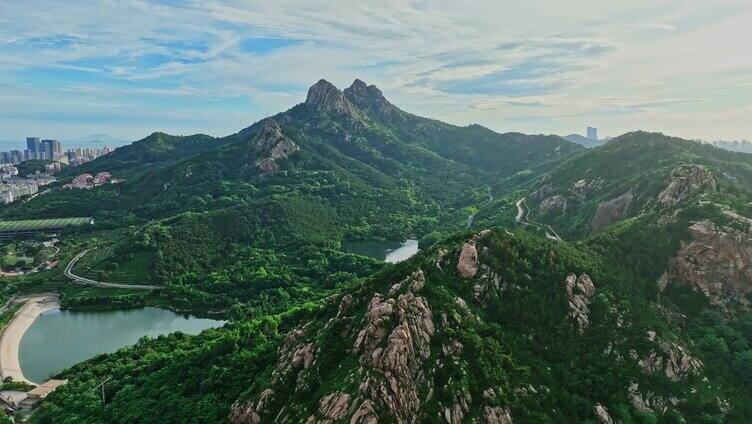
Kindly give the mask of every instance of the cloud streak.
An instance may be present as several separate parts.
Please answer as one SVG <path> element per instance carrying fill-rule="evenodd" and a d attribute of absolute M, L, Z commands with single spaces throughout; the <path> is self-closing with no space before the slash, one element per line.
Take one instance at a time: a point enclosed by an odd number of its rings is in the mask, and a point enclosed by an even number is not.
<path fill-rule="evenodd" d="M 341 86 L 358 77 L 378 84 L 394 102 L 413 112 L 461 124 L 478 122 L 498 130 L 570 133 L 592 124 L 613 135 L 634 128 L 655 129 L 687 137 L 752 137 L 752 122 L 732 119 L 752 104 L 748 91 L 752 59 L 745 51 L 752 41 L 746 27 L 752 16 L 752 6 L 745 0 L 723 0 L 710 4 L 697 0 L 661 5 L 645 0 L 619 4 L 596 4 L 583 0 L 554 4 L 540 0 L 522 3 L 510 0 L 468 2 L 460 11 L 451 1 L 354 1 L 346 7 L 334 0 L 307 3 L 287 0 L 270 1 L 216 0 L 205 1 L 81 0 L 70 4 L 68 13 L 57 13 L 57 1 L 7 0 L 0 25 L 0 88 L 14 103 L 2 102 L 0 110 L 10 132 L 0 138 L 20 138 L 47 126 L 61 132 L 58 136 L 76 138 L 82 133 L 122 131 L 116 136 L 138 138 L 151 131 L 231 133 L 264 116 L 289 107 L 302 99 L 309 84 L 323 77 Z M 716 127 L 700 128 L 692 124 L 711 111 L 729 111 Z"/>

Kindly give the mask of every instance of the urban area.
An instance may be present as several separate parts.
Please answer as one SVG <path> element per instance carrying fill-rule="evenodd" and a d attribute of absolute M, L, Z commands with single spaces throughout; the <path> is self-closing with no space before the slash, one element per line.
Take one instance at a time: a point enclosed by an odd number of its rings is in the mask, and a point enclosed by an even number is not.
<path fill-rule="evenodd" d="M 37 137 L 27 137 L 26 142 L 27 148 L 23 150 L 15 150 L 0 152 L 0 203 L 6 204 L 24 196 L 35 196 L 41 188 L 55 181 L 54 175 L 64 167 L 74 167 L 110 153 L 113 149 L 107 146 L 100 148 L 72 148 L 64 150 L 61 141 L 53 139 L 41 139 Z M 104 172 L 94 176 L 87 174 L 80 175 L 64 187 L 71 188 L 88 188 L 112 182 L 110 173 Z M 24 163 L 33 163 L 35 166 L 23 166 Z"/>

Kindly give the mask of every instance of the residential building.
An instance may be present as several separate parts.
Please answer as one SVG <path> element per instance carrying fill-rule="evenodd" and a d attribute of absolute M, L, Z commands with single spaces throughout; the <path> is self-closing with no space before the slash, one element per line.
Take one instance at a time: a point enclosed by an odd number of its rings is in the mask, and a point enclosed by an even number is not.
<path fill-rule="evenodd" d="M 15 166 L 8 164 L 3 164 L 1 165 L 0 166 L 0 178 L 4 180 L 16 177 L 18 176 L 18 170 Z"/>

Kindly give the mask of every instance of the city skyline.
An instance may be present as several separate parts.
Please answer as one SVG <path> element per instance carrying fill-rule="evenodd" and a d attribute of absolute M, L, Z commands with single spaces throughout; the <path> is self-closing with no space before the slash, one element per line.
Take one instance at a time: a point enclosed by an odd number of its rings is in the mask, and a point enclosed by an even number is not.
<path fill-rule="evenodd" d="M 507 1 L 472 3 L 458 11 L 450 2 L 416 3 L 395 1 L 389 8 L 363 1 L 343 9 L 338 2 L 323 2 L 313 8 L 282 2 L 213 1 L 209 2 L 178 1 L 101 3 L 88 1 L 75 2 L 67 14 L 47 14 L 55 3 L 6 1 L 0 31 L 0 116 L 1 139 L 18 139 L 35 132 L 55 134 L 63 140 L 99 131 L 130 140 L 140 139 L 157 130 L 180 135 L 204 132 L 216 136 L 228 135 L 266 116 L 294 105 L 313 82 L 323 77 L 342 87 L 356 78 L 377 84 L 394 103 L 407 111 L 461 125 L 477 123 L 498 131 L 556 134 L 581 133 L 582 122 L 596 122 L 602 133 L 614 136 L 633 130 L 657 131 L 690 139 L 752 139 L 752 78 L 752 58 L 746 51 L 752 36 L 745 28 L 752 17 L 752 4 L 741 0 L 669 2 L 663 5 L 641 0 L 620 6 L 579 1 L 541 5 Z"/>

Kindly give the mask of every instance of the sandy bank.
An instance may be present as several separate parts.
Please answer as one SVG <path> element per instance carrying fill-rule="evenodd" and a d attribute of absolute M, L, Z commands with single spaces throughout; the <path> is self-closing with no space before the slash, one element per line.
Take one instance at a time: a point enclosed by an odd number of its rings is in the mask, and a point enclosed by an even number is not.
<path fill-rule="evenodd" d="M 19 348 L 21 340 L 24 334 L 34 321 L 38 315 L 46 311 L 59 308 L 59 302 L 56 297 L 48 296 L 31 297 L 15 315 L 4 331 L 0 340 L 0 373 L 3 379 L 9 377 L 16 381 L 24 381 L 33 384 L 37 384 L 26 379 L 20 369 L 19 356 Z"/>

